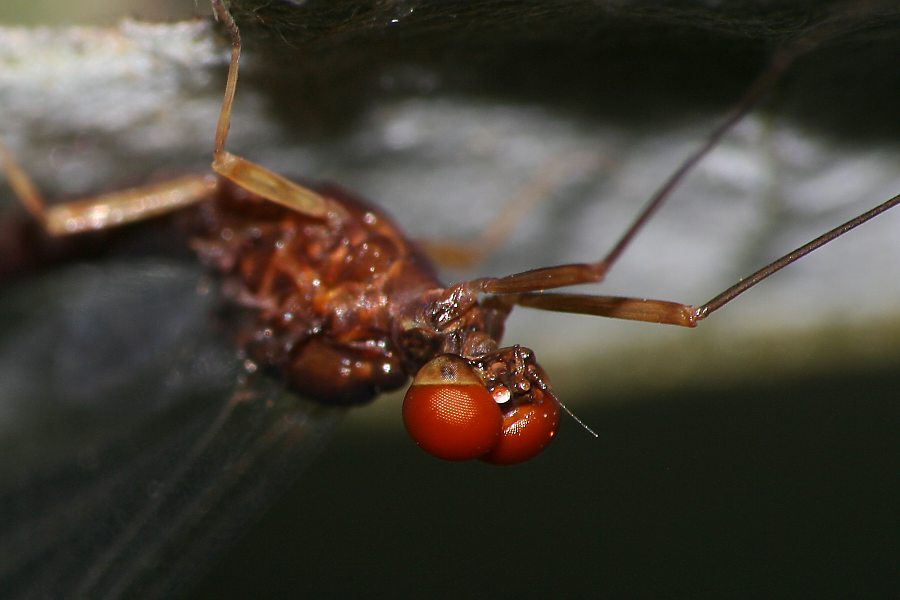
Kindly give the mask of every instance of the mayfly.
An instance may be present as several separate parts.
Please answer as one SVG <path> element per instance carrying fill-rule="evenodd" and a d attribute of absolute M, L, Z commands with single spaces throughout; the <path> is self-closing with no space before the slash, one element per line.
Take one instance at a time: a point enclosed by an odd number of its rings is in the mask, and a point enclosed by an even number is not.
<path fill-rule="evenodd" d="M 659 191 L 606 256 L 597 262 L 540 268 L 503 277 L 480 278 L 445 287 L 437 279 L 424 256 L 385 215 L 336 186 L 302 186 L 225 150 L 241 46 L 239 31 L 220 1 L 212 4 L 231 33 L 234 44 L 226 94 L 215 139 L 213 175 L 197 175 L 72 204 L 46 207 L 26 173 L 8 153 L 4 154 L 5 170 L 20 199 L 51 235 L 64 236 L 113 227 L 185 208 L 193 247 L 205 264 L 223 276 L 230 300 L 253 313 L 255 322 L 239 341 L 251 363 L 278 374 L 291 388 L 327 404 L 359 404 L 414 378 L 404 406 L 405 423 L 418 444 L 436 456 L 451 459 L 479 458 L 497 464 L 519 463 L 542 451 L 557 433 L 561 407 L 530 348 L 500 345 L 504 319 L 515 306 L 692 326 L 774 272 L 900 202 L 895 197 L 765 267 L 697 308 L 667 301 L 560 293 L 544 291 L 601 279 L 681 179 L 751 106 L 789 63 L 793 50 L 785 51 L 714 134 Z"/>
<path fill-rule="evenodd" d="M 48 208 L 26 173 L 5 149 L 2 154 L 4 169 L 21 202 L 50 235 L 59 237 L 107 229 L 193 207 L 192 246 L 203 262 L 223 277 L 233 301 L 257 314 L 251 332 L 243 336 L 242 347 L 254 363 L 280 374 L 292 389 L 327 404 L 362 404 L 414 377 L 402 409 L 409 435 L 427 452 L 449 460 L 480 459 L 497 464 L 519 463 L 540 453 L 558 433 L 561 405 L 530 348 L 500 345 L 505 319 L 515 306 L 692 327 L 742 293 L 803 256 L 900 203 L 896 196 L 765 266 L 699 306 L 652 299 L 546 292 L 579 284 L 600 282 L 680 181 L 759 98 L 787 66 L 798 49 L 783 50 L 709 139 L 666 181 L 608 253 L 600 261 L 543 267 L 501 277 L 479 278 L 444 287 L 425 256 L 386 215 L 338 187 L 301 185 L 225 149 L 238 78 L 241 38 L 233 18 L 220 1 L 213 0 L 214 11 L 230 32 L 233 49 L 225 95 L 216 132 L 212 175 L 195 175 Z"/>

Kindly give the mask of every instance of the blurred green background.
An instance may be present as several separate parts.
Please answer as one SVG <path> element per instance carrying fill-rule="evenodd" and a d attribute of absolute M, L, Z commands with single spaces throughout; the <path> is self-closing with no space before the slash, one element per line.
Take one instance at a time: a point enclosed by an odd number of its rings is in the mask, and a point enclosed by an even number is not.
<path fill-rule="evenodd" d="M 76 2 L 62 2 L 58 0 L 5 0 L 0 7 L 0 23 L 31 25 L 113 24 L 126 16 L 148 20 L 169 20 L 194 16 L 200 14 L 208 14 L 207 7 L 197 8 L 198 4 L 188 0 L 161 0 L 157 1 L 139 0 L 80 0 Z"/>

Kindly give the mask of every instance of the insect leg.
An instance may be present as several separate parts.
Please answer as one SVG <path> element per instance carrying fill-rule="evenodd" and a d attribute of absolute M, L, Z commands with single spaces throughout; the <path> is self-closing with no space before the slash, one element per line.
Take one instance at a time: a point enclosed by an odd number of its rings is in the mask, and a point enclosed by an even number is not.
<path fill-rule="evenodd" d="M 582 153 L 569 155 L 549 162 L 541 167 L 514 195 L 505 202 L 493 220 L 485 227 L 477 238 L 468 242 L 452 241 L 417 240 L 434 261 L 444 266 L 462 268 L 474 266 L 483 261 L 507 241 L 515 230 L 540 203 L 550 198 L 555 189 L 562 186 L 574 173 L 593 172 L 600 161 L 595 155 Z"/>
<path fill-rule="evenodd" d="M 731 109 L 724 120 L 713 130 L 702 145 L 689 155 L 677 170 L 661 185 L 618 241 L 602 260 L 591 263 L 573 263 L 535 269 L 499 278 L 485 278 L 471 282 L 473 288 L 485 293 L 510 294 L 550 289 L 585 283 L 594 283 L 602 281 L 607 273 L 633 239 L 692 170 L 751 109 L 758 104 L 763 96 L 777 81 L 800 52 L 807 49 L 807 45 L 798 45 L 775 53 L 769 65 L 760 75 Z"/>
<path fill-rule="evenodd" d="M 694 327 L 699 319 L 696 308 L 692 306 L 668 301 L 641 298 L 562 293 L 523 293 L 513 296 L 513 302 L 517 305 L 556 312 L 563 312 L 630 320 Z"/>
<path fill-rule="evenodd" d="M 215 17 L 224 24 L 231 37 L 232 49 L 224 97 L 217 125 L 212 167 L 215 172 L 247 190 L 292 210 L 314 217 L 324 217 L 328 208 L 328 203 L 321 195 L 253 162 L 231 153 L 224 149 L 230 127 L 231 115 L 237 83 L 241 50 L 241 39 L 240 32 L 233 18 L 221 0 L 211 0 Z"/>
<path fill-rule="evenodd" d="M 513 303 L 523 306 L 559 312 L 565 312 L 660 323 L 691 327 L 744 292 L 785 267 L 878 215 L 900 204 L 899 194 L 792 251 L 748 276 L 702 305 L 696 307 L 667 301 L 635 298 L 559 293 L 523 293 L 510 296 Z"/>
<path fill-rule="evenodd" d="M 162 215 L 208 198 L 216 188 L 217 180 L 213 175 L 193 175 L 87 198 L 59 205 L 47 206 L 33 181 L 15 159 L 11 151 L 0 143 L 0 168 L 6 175 L 15 194 L 28 211 L 39 221 L 50 235 L 63 236 L 94 230 L 106 229 Z"/>

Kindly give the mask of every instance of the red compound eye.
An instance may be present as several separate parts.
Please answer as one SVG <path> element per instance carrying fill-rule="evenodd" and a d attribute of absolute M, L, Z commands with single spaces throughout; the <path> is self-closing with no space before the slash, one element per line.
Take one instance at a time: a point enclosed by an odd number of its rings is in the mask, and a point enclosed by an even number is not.
<path fill-rule="evenodd" d="M 466 460 L 481 457 L 491 450 L 498 442 L 503 424 L 503 417 L 496 402 L 463 358 L 451 355 L 441 355 L 430 361 L 420 370 L 406 394 L 403 406 L 403 417 L 406 428 L 412 438 L 422 449 L 439 458 L 450 460 Z"/>
<path fill-rule="evenodd" d="M 539 401 L 521 405 L 515 408 L 503 418 L 503 430 L 499 441 L 490 452 L 481 457 L 486 462 L 499 465 L 508 465 L 528 460 L 542 451 L 552 440 L 558 431 L 560 418 L 560 405 L 554 398 L 545 396 Z M 535 394 L 546 394 L 536 390 Z"/>

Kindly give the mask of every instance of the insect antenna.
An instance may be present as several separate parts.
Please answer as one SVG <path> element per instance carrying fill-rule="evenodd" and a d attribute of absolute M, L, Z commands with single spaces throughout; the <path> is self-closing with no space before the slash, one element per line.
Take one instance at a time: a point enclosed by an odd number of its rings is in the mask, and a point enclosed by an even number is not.
<path fill-rule="evenodd" d="M 599 438 L 599 434 L 588 425 L 580 418 L 564 403 L 557 398 L 557 401 L 561 408 L 587 432 L 596 439 Z"/>

